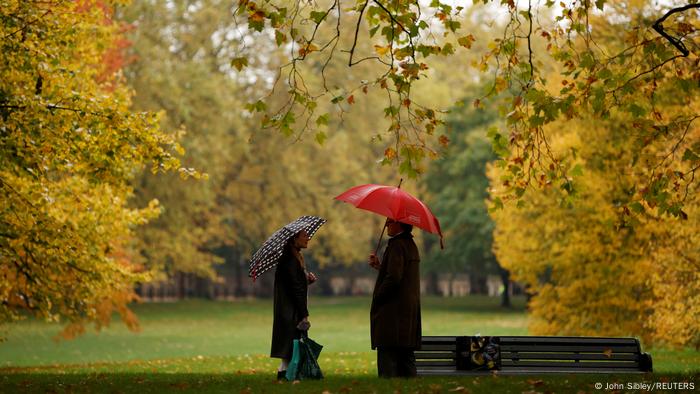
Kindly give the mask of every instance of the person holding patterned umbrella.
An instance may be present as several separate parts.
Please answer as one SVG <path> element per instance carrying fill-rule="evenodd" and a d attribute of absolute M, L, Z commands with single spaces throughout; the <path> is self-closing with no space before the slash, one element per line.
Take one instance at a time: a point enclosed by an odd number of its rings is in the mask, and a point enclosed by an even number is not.
<path fill-rule="evenodd" d="M 276 265 L 274 288 L 273 325 L 270 357 L 282 359 L 277 372 L 277 380 L 284 380 L 289 362 L 292 357 L 293 341 L 300 338 L 303 331 L 307 331 L 310 327 L 307 303 L 307 295 L 308 285 L 318 280 L 313 273 L 308 271 L 301 250 L 307 248 L 309 240 L 326 220 L 318 217 L 310 216 L 303 216 L 280 229 L 271 236 L 252 257 L 249 275 L 255 280 L 261 274 Z"/>

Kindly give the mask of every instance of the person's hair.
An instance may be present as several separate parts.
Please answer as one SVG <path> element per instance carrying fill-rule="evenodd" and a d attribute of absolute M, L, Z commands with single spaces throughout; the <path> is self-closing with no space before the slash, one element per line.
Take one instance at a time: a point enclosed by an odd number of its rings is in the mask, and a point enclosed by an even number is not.
<path fill-rule="evenodd" d="M 285 247 L 292 256 L 294 256 L 300 265 L 303 269 L 306 269 L 304 257 L 303 256 L 300 252 L 295 246 L 295 240 L 299 235 L 301 231 L 299 231 L 292 237 L 288 240 L 285 246 Z"/>
<path fill-rule="evenodd" d="M 403 232 L 411 233 L 413 228 L 413 225 L 404 223 L 403 222 L 399 222 L 399 223 L 401 227 Z"/>

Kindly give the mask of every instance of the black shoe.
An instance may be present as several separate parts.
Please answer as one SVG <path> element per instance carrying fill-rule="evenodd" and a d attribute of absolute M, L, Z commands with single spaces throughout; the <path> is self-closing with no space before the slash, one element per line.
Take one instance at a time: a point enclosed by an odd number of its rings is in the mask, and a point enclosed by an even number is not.
<path fill-rule="evenodd" d="M 277 380 L 280 381 L 286 381 L 286 370 L 282 371 L 278 371 L 277 374 Z"/>

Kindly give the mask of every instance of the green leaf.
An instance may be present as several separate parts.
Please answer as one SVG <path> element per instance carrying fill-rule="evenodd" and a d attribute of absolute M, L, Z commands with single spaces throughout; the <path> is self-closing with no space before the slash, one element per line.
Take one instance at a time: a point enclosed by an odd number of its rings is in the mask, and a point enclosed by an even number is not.
<path fill-rule="evenodd" d="M 286 137 L 290 137 L 293 133 L 291 126 L 296 121 L 294 113 L 288 111 L 280 121 L 280 125 L 279 126 L 280 130 L 283 134 Z"/>
<path fill-rule="evenodd" d="M 590 69 L 594 67 L 596 63 L 594 58 L 590 52 L 585 52 L 581 58 L 580 64 L 581 68 L 586 68 Z"/>
<path fill-rule="evenodd" d="M 598 87 L 593 90 L 592 104 L 593 110 L 597 113 L 602 113 L 605 108 L 605 92 L 602 88 Z"/>
<path fill-rule="evenodd" d="M 492 206 L 493 207 L 489 208 L 489 212 L 495 212 L 496 210 L 503 209 L 504 207 L 502 200 L 498 197 L 496 197 L 492 202 Z"/>
<path fill-rule="evenodd" d="M 583 174 L 583 167 L 579 164 L 578 164 L 574 166 L 570 173 L 573 176 L 582 176 Z"/>
<path fill-rule="evenodd" d="M 638 202 L 634 202 L 629 205 L 629 209 L 634 212 L 638 214 L 639 214 L 644 212 L 644 208 L 642 204 Z"/>
<path fill-rule="evenodd" d="M 445 22 L 445 25 L 450 31 L 455 32 L 461 27 L 461 23 L 457 21 L 453 21 L 451 20 Z"/>
<path fill-rule="evenodd" d="M 453 45 L 450 43 L 446 43 L 442 48 L 440 54 L 444 56 L 446 56 L 454 54 L 455 50 Z"/>
<path fill-rule="evenodd" d="M 246 105 L 246 109 L 251 112 L 264 112 L 267 108 L 266 104 L 261 100 L 259 100 L 254 103 L 250 103 Z"/>
<path fill-rule="evenodd" d="M 287 38 L 285 34 L 278 30 L 275 30 L 275 40 L 278 47 L 280 46 L 287 41 Z"/>
<path fill-rule="evenodd" d="M 262 32 L 262 29 L 263 31 L 265 25 L 264 20 L 257 20 L 249 19 L 248 24 L 249 28 L 258 32 Z"/>
<path fill-rule="evenodd" d="M 320 24 L 326 16 L 327 14 L 326 12 L 318 11 L 313 11 L 310 13 L 310 17 L 316 24 Z"/>
<path fill-rule="evenodd" d="M 639 118 L 645 116 L 646 114 L 646 110 L 642 107 L 634 103 L 628 107 L 628 111 L 634 116 Z"/>
<path fill-rule="evenodd" d="M 685 151 L 682 158 L 682 161 L 696 161 L 700 160 L 700 157 L 694 152 L 690 149 L 689 148 L 685 150 Z"/>
<path fill-rule="evenodd" d="M 602 80 L 610 78 L 612 76 L 612 72 L 607 68 L 604 68 L 598 72 L 597 77 L 598 78 Z"/>
<path fill-rule="evenodd" d="M 330 114 L 326 113 L 321 115 L 316 119 L 316 125 L 319 126 L 327 126 L 328 124 L 329 119 L 329 115 Z"/>
<path fill-rule="evenodd" d="M 323 145 L 327 138 L 326 132 L 320 131 L 318 133 L 317 131 L 315 138 L 316 142 L 320 145 Z"/>
<path fill-rule="evenodd" d="M 248 59 L 245 57 L 238 57 L 231 60 L 231 66 L 235 68 L 239 71 L 248 66 Z"/>

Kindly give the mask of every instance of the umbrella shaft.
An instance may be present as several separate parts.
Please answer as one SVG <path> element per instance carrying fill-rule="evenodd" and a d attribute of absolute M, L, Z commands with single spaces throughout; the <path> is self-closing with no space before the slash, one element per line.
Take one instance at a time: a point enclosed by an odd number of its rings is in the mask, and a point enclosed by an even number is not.
<path fill-rule="evenodd" d="M 380 248 L 383 236 L 384 233 L 386 229 L 386 223 L 385 223 L 382 230 L 381 234 L 376 247 L 375 250 L 375 255 L 377 255 L 379 248 Z"/>

